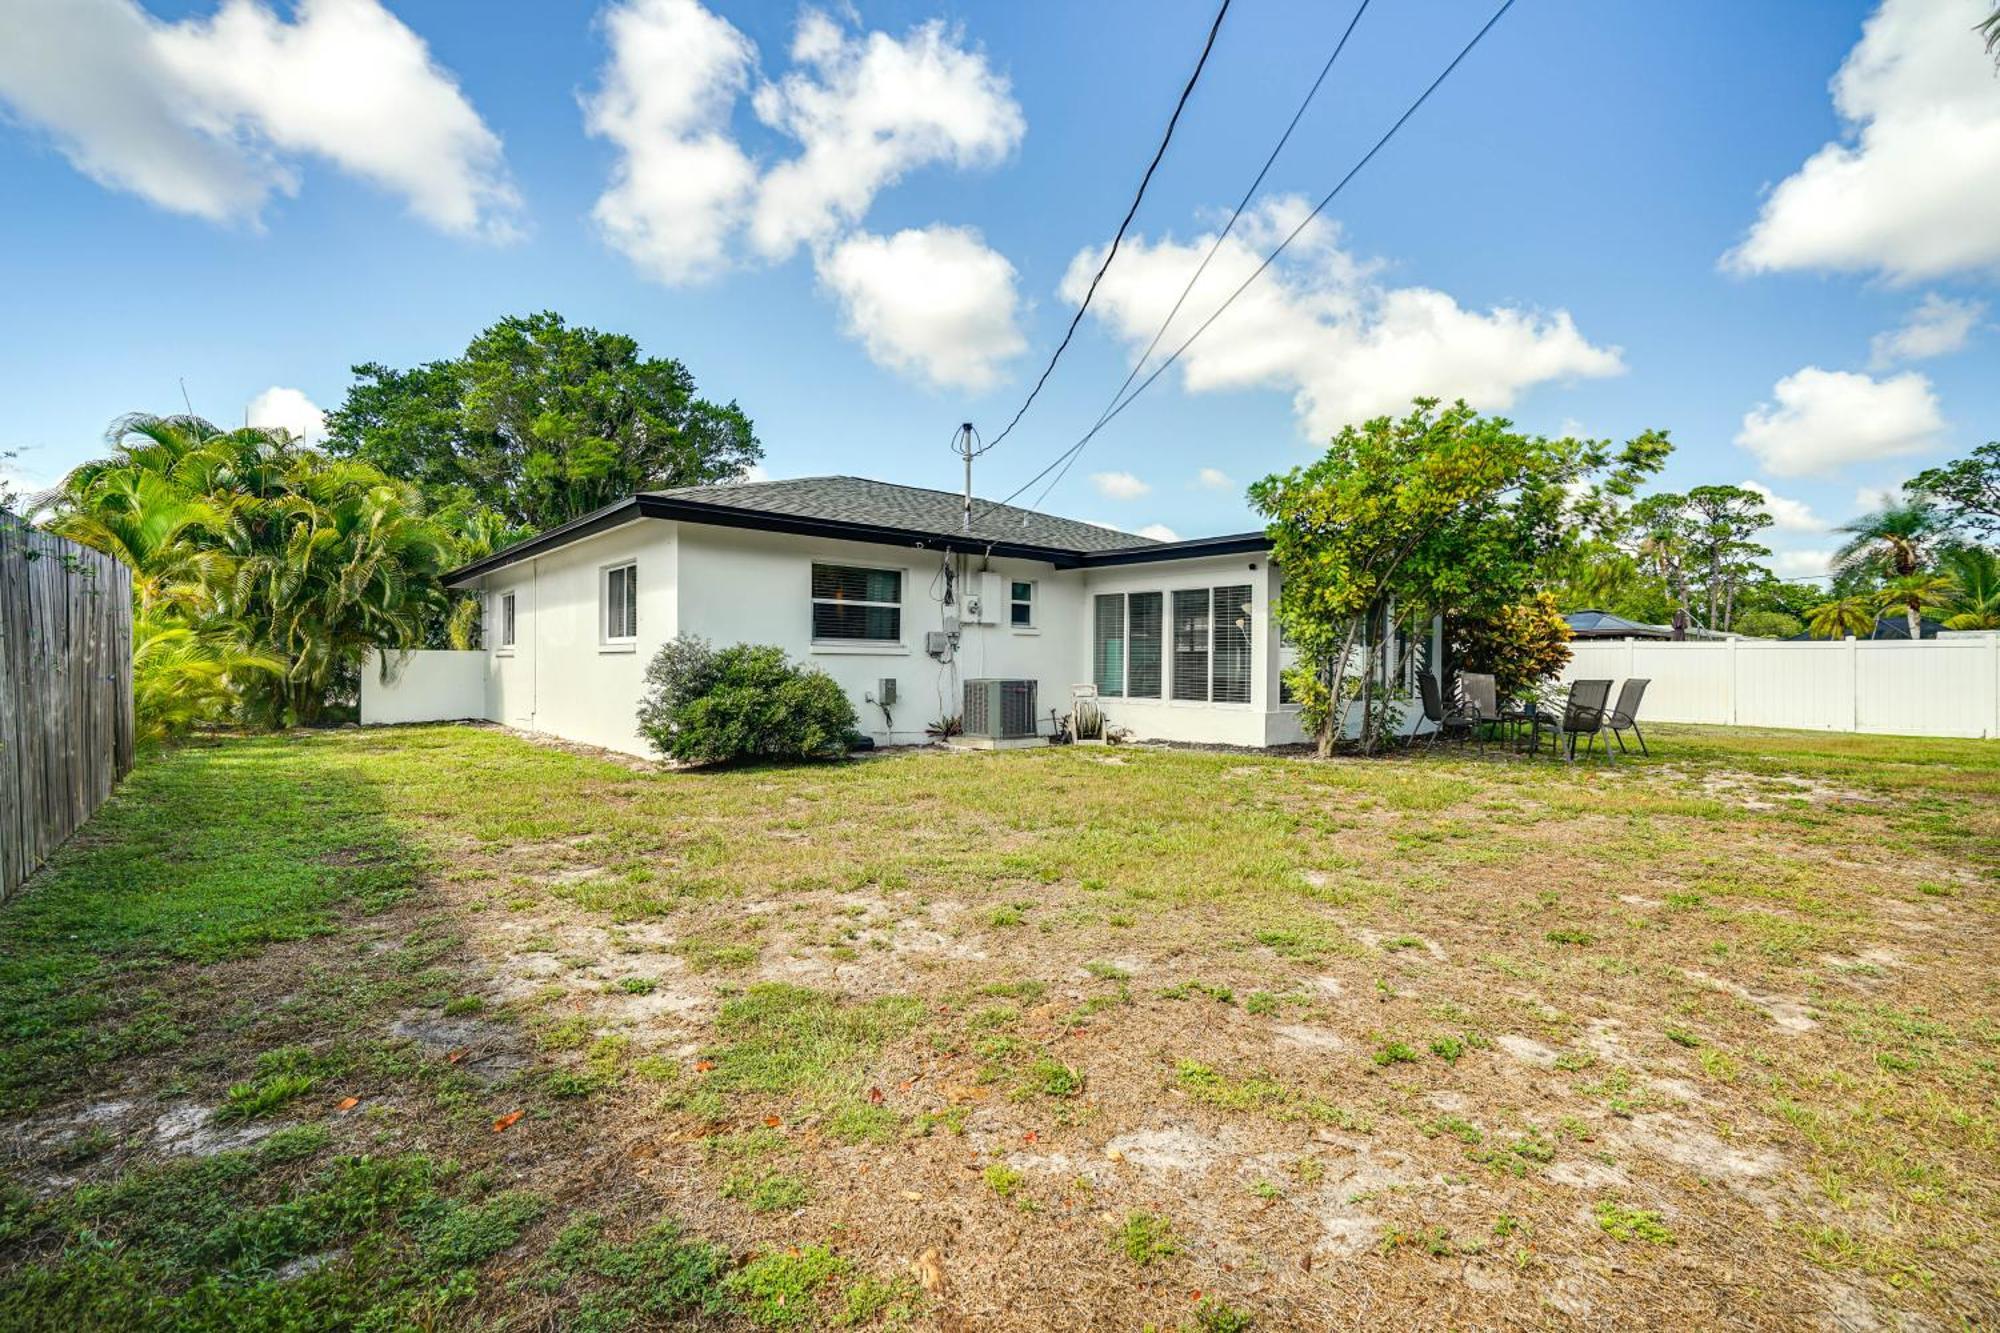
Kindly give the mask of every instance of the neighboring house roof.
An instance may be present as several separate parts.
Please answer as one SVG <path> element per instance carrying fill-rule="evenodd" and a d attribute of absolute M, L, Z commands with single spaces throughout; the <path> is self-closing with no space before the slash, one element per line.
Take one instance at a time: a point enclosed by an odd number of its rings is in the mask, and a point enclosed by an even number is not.
<path fill-rule="evenodd" d="M 842 475 L 764 482 L 746 482 L 639 493 L 451 571 L 444 581 L 452 586 L 641 517 L 820 537 L 1040 560 L 1060 568 L 1137 563 L 1265 551 L 1270 544 L 1262 531 L 1169 542 L 973 498 L 976 520 L 970 533 L 962 529 L 962 495 Z"/>
<path fill-rule="evenodd" d="M 645 493 L 676 500 L 770 513 L 857 523 L 943 537 L 963 537 L 963 495 L 842 475 L 678 488 Z M 973 538 L 1077 551 L 1107 551 L 1159 545 L 1157 539 L 974 498 Z"/>
<path fill-rule="evenodd" d="M 1626 638 L 1671 639 L 1673 633 L 1669 627 L 1635 622 L 1601 610 L 1591 609 L 1570 613 L 1564 617 L 1574 638 Z"/>
<path fill-rule="evenodd" d="M 1899 614 L 1879 616 L 1871 633 L 1867 637 L 1872 640 L 1906 640 L 1910 639 L 1906 616 Z M 1935 639 L 1942 628 L 1941 623 L 1929 617 L 1922 617 L 1920 621 L 1920 638 L 1925 639 Z M 1814 637 L 1809 631 L 1790 636 L 1787 641 L 1811 641 Z"/>

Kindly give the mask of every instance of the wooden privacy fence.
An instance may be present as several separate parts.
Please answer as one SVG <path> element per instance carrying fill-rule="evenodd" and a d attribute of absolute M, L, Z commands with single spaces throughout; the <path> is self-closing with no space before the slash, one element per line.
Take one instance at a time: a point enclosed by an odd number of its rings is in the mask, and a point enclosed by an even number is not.
<path fill-rule="evenodd" d="M 0 513 L 0 900 L 10 895 L 67 838 L 93 814 L 132 766 L 134 745 L 132 674 L 132 595 L 129 569 L 112 557 L 27 526 L 15 517 Z"/>
<path fill-rule="evenodd" d="M 1924 640 L 1767 641 L 1750 639 L 1673 642 L 1627 640 L 1572 643 L 1572 658 L 1563 679 L 1650 679 L 1639 718 L 1645 720 L 1967 738 L 2000 737 L 2000 633 Z"/>

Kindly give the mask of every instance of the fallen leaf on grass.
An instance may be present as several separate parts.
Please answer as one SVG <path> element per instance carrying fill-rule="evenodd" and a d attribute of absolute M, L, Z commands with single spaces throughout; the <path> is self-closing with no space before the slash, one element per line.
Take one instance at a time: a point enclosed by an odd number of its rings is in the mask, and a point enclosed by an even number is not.
<path fill-rule="evenodd" d="M 869 1089 L 868 1096 L 868 1101 L 874 1105 L 879 1105 L 883 1103 L 884 1099 L 884 1095 L 879 1086 L 873 1086 Z"/>
<path fill-rule="evenodd" d="M 348 1096 L 340 1101 L 336 1107 L 337 1111 L 343 1113 L 350 1111 L 359 1104 L 359 1098 L 352 1096 Z"/>
<path fill-rule="evenodd" d="M 456 1064 L 463 1060 L 468 1053 L 467 1049 L 461 1048 L 450 1052 L 446 1056 L 448 1063 Z"/>
<path fill-rule="evenodd" d="M 711 1071 L 715 1068 L 715 1062 L 712 1060 L 698 1060 L 694 1066 L 695 1071 L 704 1073 Z"/>
<path fill-rule="evenodd" d="M 767 1115 L 764 1119 L 765 1125 L 770 1128 L 778 1128 L 782 1126 L 782 1118 L 776 1115 Z"/>
<path fill-rule="evenodd" d="M 920 1255 L 914 1265 L 919 1284 L 925 1292 L 933 1297 L 941 1296 L 946 1284 L 946 1278 L 937 1248 L 928 1248 Z"/>
<path fill-rule="evenodd" d="M 524 1110 L 516 1110 L 494 1120 L 492 1128 L 495 1133 L 503 1132 L 522 1118 Z"/>
<path fill-rule="evenodd" d="M 901 1192 L 901 1197 L 908 1201 L 921 1201 L 923 1196 L 920 1192 L 911 1190 L 905 1190 Z"/>

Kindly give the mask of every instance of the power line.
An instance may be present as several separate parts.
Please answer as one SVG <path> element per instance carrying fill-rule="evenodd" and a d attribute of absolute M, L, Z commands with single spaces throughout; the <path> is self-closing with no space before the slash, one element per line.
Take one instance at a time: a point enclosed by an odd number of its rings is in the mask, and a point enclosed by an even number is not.
<path fill-rule="evenodd" d="M 1072 339 L 1141 204 L 1149 184 L 1170 143 L 1179 120 L 1203 71 L 1232 0 L 1222 0 L 1208 33 L 1198 61 L 1180 95 L 1158 147 L 1146 169 L 1130 205 L 1101 264 L 1095 274 L 1062 339 L 1025 400 L 1004 429 L 993 439 L 989 448 L 1005 439 L 1020 421 L 1036 398 Z"/>
<path fill-rule="evenodd" d="M 1113 407 L 1076 442 L 1000 504 L 1006 504 L 1060 467 L 1063 476 L 1095 435 L 1120 414 L 1184 354 L 1187 350 L 1251 284 L 1255 282 L 1306 228 L 1406 124 L 1514 5 L 1515 0 L 1503 0 L 1502 4 L 1436 78 L 1422 92 L 1375 143 L 1219 307 L 1150 374 Z"/>
<path fill-rule="evenodd" d="M 1252 181 L 1217 234 L 1145 349 L 1106 404 L 1097 421 L 1100 425 L 1106 420 L 1121 397 L 1149 360 L 1195 286 L 1253 198 L 1323 85 L 1371 1 L 1361 0 L 1339 40 Z"/>

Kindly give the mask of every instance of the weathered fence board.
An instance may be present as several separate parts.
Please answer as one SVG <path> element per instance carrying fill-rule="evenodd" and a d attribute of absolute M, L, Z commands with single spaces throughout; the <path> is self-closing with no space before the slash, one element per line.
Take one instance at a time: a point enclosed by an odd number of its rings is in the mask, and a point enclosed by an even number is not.
<path fill-rule="evenodd" d="M 0 515 L 0 900 L 9 895 L 98 808 L 132 766 L 134 743 L 131 648 L 131 587 L 129 570 L 115 559 Z"/>

